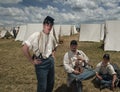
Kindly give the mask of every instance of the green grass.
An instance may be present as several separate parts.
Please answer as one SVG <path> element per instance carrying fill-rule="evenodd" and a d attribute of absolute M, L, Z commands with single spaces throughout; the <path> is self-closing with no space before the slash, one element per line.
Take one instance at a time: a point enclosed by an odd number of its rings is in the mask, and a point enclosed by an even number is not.
<path fill-rule="evenodd" d="M 25 57 L 22 52 L 21 47 L 21 42 L 15 42 L 14 39 L 0 39 L 0 92 L 36 92 L 37 81 L 36 78 L 34 67 Z M 66 87 L 66 74 L 63 67 L 63 57 L 65 53 L 69 50 L 69 44 L 72 39 L 74 39 L 78 40 L 78 35 L 72 35 L 74 36 L 66 37 L 68 36 L 60 38 L 63 39 L 63 44 L 59 45 L 59 46 L 57 49 L 55 61 L 55 79 L 54 92 L 66 92 L 67 88 Z M 90 59 L 90 63 L 95 67 L 97 63 L 101 61 L 104 53 L 109 53 L 111 57 L 111 62 L 115 62 L 116 63 L 120 66 L 120 52 L 105 52 L 101 47 L 101 46 L 103 42 L 98 43 L 88 42 L 79 42 L 79 44 L 78 48 L 84 51 L 89 58 Z M 98 88 L 95 88 L 92 82 L 93 77 L 92 79 L 91 79 L 84 81 L 83 82 L 83 92 L 100 92 Z M 101 92 L 110 92 L 110 90 L 108 89 L 106 89 Z M 120 89 L 118 88 L 114 91 L 116 92 L 120 92 Z"/>

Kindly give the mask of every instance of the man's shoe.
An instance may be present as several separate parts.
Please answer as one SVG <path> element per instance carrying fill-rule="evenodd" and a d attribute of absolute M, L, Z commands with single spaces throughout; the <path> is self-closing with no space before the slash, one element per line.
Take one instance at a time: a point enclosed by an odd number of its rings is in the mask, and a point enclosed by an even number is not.
<path fill-rule="evenodd" d="M 100 90 L 104 89 L 105 88 L 110 88 L 110 85 L 108 84 L 101 84 L 100 86 Z"/>
<path fill-rule="evenodd" d="M 104 85 L 100 85 L 100 90 L 104 89 L 106 87 Z"/>

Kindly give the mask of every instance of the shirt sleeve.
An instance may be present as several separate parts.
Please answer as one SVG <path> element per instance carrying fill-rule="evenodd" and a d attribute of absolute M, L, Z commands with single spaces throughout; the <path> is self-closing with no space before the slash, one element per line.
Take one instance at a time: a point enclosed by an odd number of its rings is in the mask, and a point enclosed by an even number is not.
<path fill-rule="evenodd" d="M 101 62 L 97 64 L 96 67 L 95 72 L 98 73 L 100 72 L 101 64 Z"/>
<path fill-rule="evenodd" d="M 25 44 L 31 49 L 33 45 L 34 40 L 35 40 L 39 33 L 36 32 L 34 33 L 29 37 L 28 38 L 23 44 Z"/>
<path fill-rule="evenodd" d="M 112 64 L 108 65 L 108 71 L 111 75 L 116 74 L 116 73 L 112 65 L 110 65 Z"/>
<path fill-rule="evenodd" d="M 71 67 L 73 66 L 70 64 L 69 56 L 68 58 L 68 54 L 67 52 L 64 56 L 63 62 L 65 71 L 68 73 L 71 73 L 75 70 Z"/>
<path fill-rule="evenodd" d="M 89 60 L 89 59 L 83 51 L 80 51 L 80 54 L 82 54 L 84 59 L 87 64 Z"/>

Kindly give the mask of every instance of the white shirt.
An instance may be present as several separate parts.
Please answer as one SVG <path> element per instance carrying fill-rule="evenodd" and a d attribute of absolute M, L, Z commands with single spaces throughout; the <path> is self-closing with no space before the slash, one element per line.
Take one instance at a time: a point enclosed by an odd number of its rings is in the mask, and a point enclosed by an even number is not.
<path fill-rule="evenodd" d="M 97 64 L 96 68 L 96 72 L 104 74 L 110 74 L 111 75 L 116 74 L 116 73 L 112 65 L 108 62 L 108 64 L 106 66 L 102 64 L 102 60 L 101 62 Z"/>
<path fill-rule="evenodd" d="M 40 37 L 39 39 L 40 33 L 40 32 L 34 32 L 36 33 L 34 33 L 24 42 L 29 48 L 33 50 L 33 51 L 36 56 L 40 56 L 38 55 L 42 52 L 43 57 L 48 58 L 51 53 L 52 55 L 52 51 L 57 47 L 57 44 L 55 39 L 50 33 L 49 36 L 49 40 L 46 45 L 46 39 L 48 39 L 48 36 L 43 32 L 41 32 L 42 33 L 43 37 L 43 41 L 42 42 L 44 43 L 39 43 Z M 40 51 L 39 47 L 41 47 L 42 45 L 43 49 L 46 49 L 42 51 Z M 46 46 L 43 46 L 44 45 Z"/>
<path fill-rule="evenodd" d="M 68 51 L 70 52 L 65 53 L 63 61 L 64 67 L 66 72 L 68 73 L 72 73 L 74 70 L 75 62 L 77 58 L 76 57 L 76 53 L 75 55 L 72 51 Z M 76 51 L 80 53 L 80 55 L 82 55 L 84 60 L 85 60 L 86 63 L 88 63 L 89 59 L 88 58 L 83 51 L 79 50 Z M 67 54 L 71 53 L 71 55 L 70 56 Z"/>

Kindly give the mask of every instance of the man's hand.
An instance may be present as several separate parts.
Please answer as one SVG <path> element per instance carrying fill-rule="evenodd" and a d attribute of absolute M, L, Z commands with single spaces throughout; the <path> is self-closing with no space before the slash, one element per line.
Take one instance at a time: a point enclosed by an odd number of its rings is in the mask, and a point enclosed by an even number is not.
<path fill-rule="evenodd" d="M 96 77 L 101 80 L 104 79 L 97 73 L 96 72 Z"/>
<path fill-rule="evenodd" d="M 77 75 L 81 73 L 80 72 L 76 70 L 74 70 L 73 73 Z"/>
<path fill-rule="evenodd" d="M 76 61 L 75 64 L 75 66 L 78 66 L 79 65 L 79 61 Z"/>
<path fill-rule="evenodd" d="M 114 86 L 114 82 L 112 82 L 112 90 L 114 90 L 115 84 Z"/>
<path fill-rule="evenodd" d="M 101 80 L 104 79 L 100 76 L 97 77 Z"/>
<path fill-rule="evenodd" d="M 39 59 L 34 59 L 32 62 L 32 64 L 37 65 L 42 63 L 43 62 Z"/>
<path fill-rule="evenodd" d="M 112 85 L 112 89 L 114 92 L 115 82 L 117 78 L 116 74 L 113 75 Z"/>

